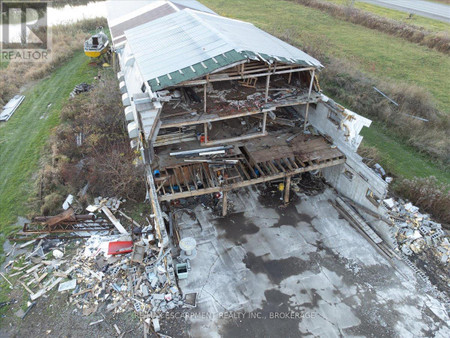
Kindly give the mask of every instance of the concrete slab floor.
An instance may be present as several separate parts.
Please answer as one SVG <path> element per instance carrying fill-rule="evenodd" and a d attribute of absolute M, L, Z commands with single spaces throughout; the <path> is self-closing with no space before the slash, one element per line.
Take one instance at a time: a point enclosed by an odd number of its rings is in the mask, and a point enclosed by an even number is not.
<path fill-rule="evenodd" d="M 282 197 L 275 194 L 271 200 L 261 197 L 255 188 L 234 193 L 228 198 L 234 205 L 234 211 L 225 218 L 214 216 L 211 211 L 197 205 L 195 210 L 198 220 L 193 221 L 188 215 L 181 217 L 180 225 L 182 237 L 191 236 L 197 240 L 197 256 L 192 262 L 188 278 L 179 282 L 184 293 L 197 292 L 197 307 L 184 314 L 189 317 L 191 337 L 284 337 L 313 336 L 328 337 L 345 336 L 400 337 L 427 336 L 450 337 L 450 322 L 444 305 L 426 293 L 412 271 L 405 264 L 398 264 L 397 271 L 363 238 L 339 215 L 329 201 L 336 198 L 331 188 L 314 197 L 300 195 L 296 202 L 290 204 L 287 208 L 273 207 L 274 201 Z"/>

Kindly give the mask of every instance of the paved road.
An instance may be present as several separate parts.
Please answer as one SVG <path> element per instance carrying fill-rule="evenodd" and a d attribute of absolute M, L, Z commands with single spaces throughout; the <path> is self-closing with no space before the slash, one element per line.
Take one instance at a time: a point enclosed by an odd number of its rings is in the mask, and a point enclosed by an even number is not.
<path fill-rule="evenodd" d="M 361 1 L 377 5 L 384 7 L 415 14 L 446 22 L 450 22 L 450 7 L 449 5 L 420 0 L 413 0 L 415 1 L 407 0 L 359 0 Z"/>

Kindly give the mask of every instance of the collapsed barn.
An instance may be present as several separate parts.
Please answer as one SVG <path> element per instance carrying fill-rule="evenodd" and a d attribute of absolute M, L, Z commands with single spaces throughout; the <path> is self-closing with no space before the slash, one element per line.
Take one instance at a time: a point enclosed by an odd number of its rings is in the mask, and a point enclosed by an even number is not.
<path fill-rule="evenodd" d="M 164 228 L 162 218 L 158 216 L 160 202 L 214 193 L 219 193 L 223 200 L 223 214 L 227 214 L 227 191 L 274 180 L 285 179 L 285 201 L 288 201 L 291 177 L 307 172 L 321 172 L 327 181 L 342 194 L 370 210 L 377 211 L 386 194 L 387 184 L 362 162 L 356 151 L 362 139 L 359 133 L 364 126 L 368 127 L 371 121 L 339 105 L 321 93 L 318 78 L 322 65 L 309 55 L 248 23 L 219 16 L 197 2 L 184 2 L 183 6 L 176 1 L 146 2 L 124 8 L 110 6 L 108 19 L 120 69 L 118 76 L 132 147 L 140 150 L 142 159 L 147 165 L 149 195 L 161 228 Z"/>
<path fill-rule="evenodd" d="M 336 103 L 321 92 L 318 75 L 323 67 L 316 59 L 248 23 L 221 17 L 194 0 L 142 1 L 110 1 L 108 19 L 114 48 L 113 61 L 121 93 L 115 90 L 115 99 L 122 99 L 131 148 L 130 155 L 120 160 L 130 165 L 127 171 L 147 197 L 144 203 L 129 200 L 128 196 L 96 197 L 87 207 L 73 195 L 68 195 L 58 216 L 37 216 L 24 224 L 21 238 L 28 242 L 11 248 L 4 268 L 13 273 L 1 276 L 12 288 L 13 276 L 30 295 L 31 302 L 24 316 L 35 306 L 36 317 L 55 299 L 74 304 L 73 315 L 90 317 L 89 327 L 98 325 L 99 330 L 123 336 L 136 330 L 125 331 L 133 319 L 126 315 L 121 323 L 115 315 L 132 310 L 143 325 L 144 337 L 151 332 L 161 336 L 295 336 L 299 335 L 332 336 L 352 335 L 365 336 L 423 335 L 448 336 L 448 267 L 450 244 L 442 226 L 410 203 L 386 197 L 388 180 L 380 165 L 370 170 L 356 152 L 363 138 L 358 133 L 372 122 Z M 117 106 L 100 101 L 95 107 L 104 106 L 100 115 L 111 116 Z M 117 165 L 99 159 L 99 165 L 117 169 Z M 114 89 L 117 84 L 105 81 L 101 89 Z M 99 129 L 111 136 L 111 122 Z M 114 179 L 102 177 L 102 181 L 116 187 Z M 100 92 L 96 89 L 84 100 L 88 102 Z M 58 285 L 59 298 L 49 293 Z M 85 136 L 75 138 L 79 147 Z M 35 244 L 29 253 L 20 251 Z M 129 183 L 123 191 L 134 190 Z M 88 184 L 81 189 L 86 195 Z M 125 126 L 123 118 L 116 123 Z"/>

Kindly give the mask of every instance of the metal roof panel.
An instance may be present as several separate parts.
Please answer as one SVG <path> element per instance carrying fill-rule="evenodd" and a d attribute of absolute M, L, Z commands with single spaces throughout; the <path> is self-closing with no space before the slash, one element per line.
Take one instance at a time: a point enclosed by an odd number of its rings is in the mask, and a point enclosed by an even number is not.
<path fill-rule="evenodd" d="M 258 59 L 268 62 L 281 61 L 303 65 L 321 67 L 321 63 L 302 51 L 263 31 L 248 23 L 188 9 L 180 11 L 141 25 L 125 31 L 128 42 L 144 80 L 148 81 L 153 91 L 162 89 L 184 81 L 202 76 L 222 67 L 247 58 Z M 230 57 L 224 58 L 219 58 L 222 53 Z M 219 62 L 213 62 L 213 57 Z M 208 66 L 204 68 L 202 62 Z M 184 74 L 179 73 L 180 69 Z"/>

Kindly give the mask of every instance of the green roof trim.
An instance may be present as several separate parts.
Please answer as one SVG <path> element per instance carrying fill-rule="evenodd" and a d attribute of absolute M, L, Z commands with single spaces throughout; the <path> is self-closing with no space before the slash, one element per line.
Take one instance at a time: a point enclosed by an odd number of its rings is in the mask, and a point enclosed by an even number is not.
<path fill-rule="evenodd" d="M 177 85 L 182 82 L 201 77 L 225 66 L 247 59 L 244 55 L 234 50 L 232 50 L 203 61 L 202 63 L 198 63 L 181 69 L 170 73 L 147 81 L 153 92 Z M 203 63 L 207 68 L 205 68 L 202 64 Z M 195 72 L 191 69 L 195 69 Z"/>
<path fill-rule="evenodd" d="M 169 87 L 173 87 L 180 83 L 198 78 L 210 73 L 218 69 L 234 63 L 248 59 L 259 60 L 261 58 L 267 61 L 274 62 L 276 61 L 289 64 L 294 64 L 304 66 L 310 66 L 312 65 L 303 60 L 297 60 L 260 53 L 258 54 L 251 51 L 244 51 L 238 52 L 235 50 L 231 50 L 225 53 L 192 65 L 156 78 L 148 80 L 148 84 L 153 92 L 159 91 Z"/>

